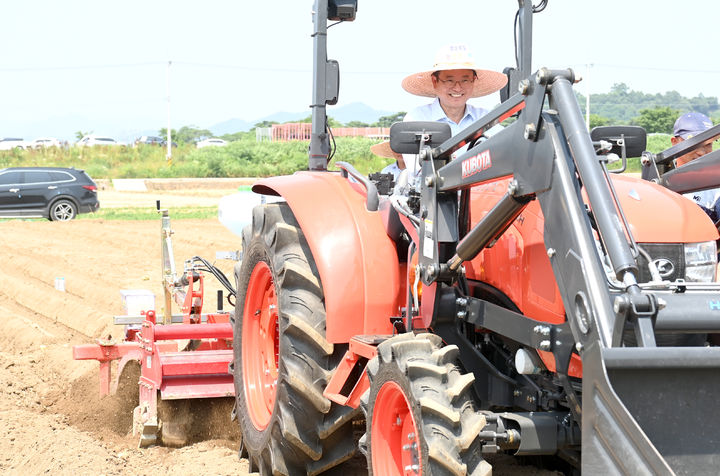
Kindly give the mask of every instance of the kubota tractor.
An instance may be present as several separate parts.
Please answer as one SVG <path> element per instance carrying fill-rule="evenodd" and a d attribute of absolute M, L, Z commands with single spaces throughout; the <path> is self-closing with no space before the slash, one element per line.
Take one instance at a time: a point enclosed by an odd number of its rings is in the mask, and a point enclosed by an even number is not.
<path fill-rule="evenodd" d="M 350 458 L 358 447 L 366 454 L 370 475 L 490 475 L 486 454 L 503 453 L 564 462 L 568 471 L 579 470 L 586 474 L 716 474 L 720 465 L 720 413 L 715 408 L 720 389 L 720 348 L 704 345 L 708 334 L 720 330 L 720 286 L 715 281 L 717 228 L 692 202 L 656 184 L 608 172 L 605 153 L 615 150 L 634 157 L 645 147 L 645 135 L 636 128 L 599 131 L 593 138 L 586 129 L 573 90 L 574 72 L 541 68 L 531 75 L 531 27 L 534 8 L 529 0 L 518 0 L 518 67 L 507 70 L 509 82 L 501 105 L 453 138 L 446 124 L 401 122 L 391 128 L 391 146 L 397 153 L 418 154 L 422 170 L 417 180 L 401 176 L 390 195 L 379 196 L 375 184 L 346 163 L 337 162 L 340 172 L 326 171 L 331 151 L 324 106 L 337 100 L 338 64 L 326 58 L 327 20 L 354 20 L 357 0 L 316 0 L 314 7 L 314 50 L 313 129 L 308 172 L 261 180 L 252 190 L 285 198 L 253 209 L 252 224 L 243 231 L 243 260 L 236 265 L 237 295 L 233 341 L 236 411 L 251 464 L 262 475 L 320 474 Z M 484 141 L 483 132 L 510 117 L 517 120 Z M 357 442 L 353 431 L 364 418 L 364 433 Z"/>

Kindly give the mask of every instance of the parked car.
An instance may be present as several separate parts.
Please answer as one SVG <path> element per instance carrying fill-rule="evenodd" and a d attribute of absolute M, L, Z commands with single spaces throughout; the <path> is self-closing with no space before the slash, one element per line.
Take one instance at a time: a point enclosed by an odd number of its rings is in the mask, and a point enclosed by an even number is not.
<path fill-rule="evenodd" d="M 82 170 L 71 168 L 49 167 L 14 167 L 0 169 L 0 217 L 43 217 L 53 221 L 71 221 L 77 214 L 97 211 L 100 207 L 95 182 Z"/>
<path fill-rule="evenodd" d="M 196 143 L 196 147 L 199 148 L 209 147 L 214 146 L 226 146 L 227 142 L 222 139 L 216 138 L 209 138 L 204 140 L 203 140 Z"/>
<path fill-rule="evenodd" d="M 134 143 L 136 146 L 141 144 L 150 145 L 162 145 L 164 141 L 165 142 L 163 138 L 162 137 L 154 136 L 141 136 L 141 137 L 137 139 Z"/>
<path fill-rule="evenodd" d="M 77 146 L 85 146 L 89 147 L 94 146 L 112 146 L 123 145 L 113 139 L 113 138 L 94 135 L 85 136 L 76 143 Z"/>
<path fill-rule="evenodd" d="M 163 147 L 166 147 L 167 145 L 167 140 L 162 140 L 161 144 L 159 144 Z M 171 145 L 173 146 L 171 147 L 177 147 L 177 144 L 174 140 Z"/>
<path fill-rule="evenodd" d="M 0 140 L 0 151 L 6 151 L 18 149 L 24 150 L 28 147 L 28 143 L 21 138 L 4 138 Z"/>
<path fill-rule="evenodd" d="M 58 139 L 49 137 L 36 138 L 36 139 L 29 143 L 28 147 L 31 148 L 36 149 L 52 147 L 60 147 L 62 145 Z"/>

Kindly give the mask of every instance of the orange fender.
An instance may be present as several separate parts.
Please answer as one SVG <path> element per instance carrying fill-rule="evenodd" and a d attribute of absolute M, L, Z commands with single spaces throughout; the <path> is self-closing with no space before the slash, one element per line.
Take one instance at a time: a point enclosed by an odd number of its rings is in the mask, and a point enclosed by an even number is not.
<path fill-rule="evenodd" d="M 366 194 L 363 188 L 336 173 L 324 172 L 299 172 L 291 176 L 272 177 L 258 181 L 252 188 L 254 192 L 269 195 L 280 195 L 287 201 L 297 220 L 309 245 L 318 269 L 324 292 L 326 312 L 326 337 L 330 343 L 347 343 L 353 335 L 392 334 L 392 326 L 389 317 L 399 315 L 398 307 L 402 301 L 399 264 L 395 244 L 387 235 L 379 212 L 368 212 L 365 206 Z"/>

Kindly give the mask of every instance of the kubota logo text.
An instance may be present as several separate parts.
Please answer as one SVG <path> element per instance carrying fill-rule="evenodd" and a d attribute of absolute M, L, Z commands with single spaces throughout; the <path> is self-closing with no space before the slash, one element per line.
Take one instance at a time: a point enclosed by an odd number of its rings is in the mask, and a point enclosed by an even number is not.
<path fill-rule="evenodd" d="M 492 165 L 490 151 L 486 150 L 476 155 L 464 160 L 462 163 L 462 178 L 467 178 L 483 170 L 490 168 Z"/>

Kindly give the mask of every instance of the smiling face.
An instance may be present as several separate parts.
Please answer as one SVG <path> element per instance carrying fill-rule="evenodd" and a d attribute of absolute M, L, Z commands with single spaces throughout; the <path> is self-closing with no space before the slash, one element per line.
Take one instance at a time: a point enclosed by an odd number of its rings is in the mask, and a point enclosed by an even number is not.
<path fill-rule="evenodd" d="M 473 90 L 475 78 L 475 71 L 469 69 L 465 70 L 445 70 L 436 72 L 432 76 L 433 87 L 442 105 L 455 108 L 464 107 L 467 101 L 471 96 Z"/>

